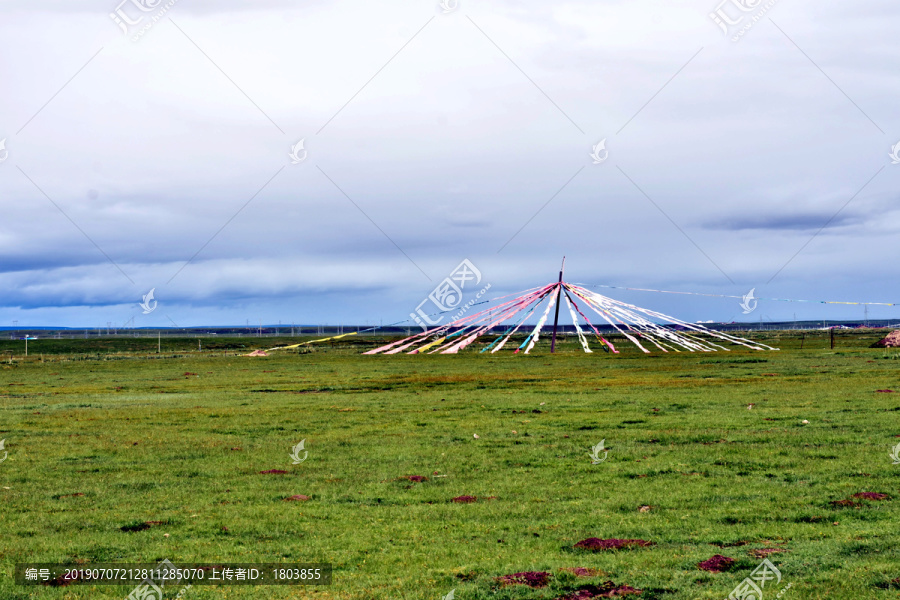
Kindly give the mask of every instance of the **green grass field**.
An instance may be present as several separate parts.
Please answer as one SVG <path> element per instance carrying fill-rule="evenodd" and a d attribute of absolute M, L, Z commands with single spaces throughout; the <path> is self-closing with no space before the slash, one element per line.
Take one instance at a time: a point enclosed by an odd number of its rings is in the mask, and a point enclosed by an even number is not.
<path fill-rule="evenodd" d="M 256 358 L 239 356 L 266 340 L 216 340 L 198 354 L 196 340 L 163 340 L 163 354 L 156 355 L 156 340 L 37 340 L 24 359 L 20 342 L 0 341 L 0 394 L 0 436 L 9 455 L 0 465 L 0 599 L 125 598 L 133 586 L 23 587 L 12 582 L 14 564 L 28 562 L 326 562 L 334 565 L 334 583 L 327 587 L 194 586 L 184 599 L 440 599 L 454 589 L 456 600 L 553 599 L 608 580 L 644 591 L 633 598 L 724 599 L 752 571 L 767 551 L 784 578 L 765 587 L 765 598 L 805 599 L 900 598 L 900 469 L 888 455 L 900 436 L 900 353 L 868 348 L 882 333 L 842 333 L 834 350 L 822 332 L 800 342 L 799 333 L 764 336 L 779 352 L 658 353 L 583 354 L 572 339 L 554 356 L 541 344 L 532 355 L 360 356 L 375 340 Z M 589 537 L 649 540 L 653 546 L 593 553 L 572 548 Z M 496 578 L 523 571 L 551 572 L 549 586 L 501 585 Z M 718 553 L 735 560 L 729 572 L 709 573 L 696 565 Z M 853 507 L 830 504 L 863 492 L 887 493 L 887 500 L 855 500 Z M 604 439 L 607 459 L 593 465 L 588 451 Z M 305 439 L 306 461 L 292 465 L 291 448 Z M 594 576 L 578 577 L 560 568 L 596 568 Z M 479 498 L 473 503 L 451 502 L 463 494 Z M 154 521 L 139 532 L 121 529 Z M 284 501 L 302 493 L 309 501 Z"/>

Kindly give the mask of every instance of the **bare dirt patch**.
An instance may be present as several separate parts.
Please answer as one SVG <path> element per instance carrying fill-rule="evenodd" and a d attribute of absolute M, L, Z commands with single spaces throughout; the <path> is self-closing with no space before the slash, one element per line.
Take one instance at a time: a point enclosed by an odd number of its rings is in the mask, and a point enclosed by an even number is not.
<path fill-rule="evenodd" d="M 717 554 L 708 559 L 697 564 L 698 568 L 709 572 L 716 573 L 724 572 L 730 570 L 734 563 L 734 559 Z"/>
<path fill-rule="evenodd" d="M 477 497 L 473 496 L 463 495 L 453 498 L 451 501 L 455 503 L 473 503 L 477 501 Z"/>
<path fill-rule="evenodd" d="M 886 500 L 891 499 L 889 495 L 883 493 L 867 492 L 862 492 L 851 495 L 853 498 L 857 498 L 866 500 L 877 501 Z"/>
<path fill-rule="evenodd" d="M 526 585 L 533 588 L 544 588 L 549 582 L 551 575 L 549 572 L 521 572 L 502 576 L 497 578 L 498 582 L 502 585 Z"/>
<path fill-rule="evenodd" d="M 282 499 L 285 501 L 296 501 L 301 502 L 310 500 L 310 497 L 301 494 L 299 495 L 295 495 Z"/>
<path fill-rule="evenodd" d="M 638 547 L 645 547 L 653 545 L 653 542 L 640 539 L 624 539 L 612 538 L 608 539 L 592 538 L 588 538 L 575 544 L 575 548 L 592 551 L 617 550 Z"/>

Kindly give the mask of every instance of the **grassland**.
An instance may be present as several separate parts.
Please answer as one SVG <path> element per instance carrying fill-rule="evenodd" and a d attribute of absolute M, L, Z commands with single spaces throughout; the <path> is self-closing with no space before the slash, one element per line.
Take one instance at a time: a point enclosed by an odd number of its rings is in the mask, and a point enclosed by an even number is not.
<path fill-rule="evenodd" d="M 762 549 L 784 574 L 780 586 L 766 588 L 767 599 L 789 584 L 783 599 L 900 598 L 900 572 L 900 465 L 893 465 L 888 451 L 900 441 L 900 392 L 900 379 L 898 354 L 867 348 L 879 334 L 842 334 L 833 350 L 825 336 L 814 338 L 770 332 L 766 338 L 779 352 L 581 354 L 574 341 L 565 341 L 556 356 L 539 347 L 531 356 L 465 354 L 457 356 L 360 356 L 359 351 L 375 340 L 255 358 L 239 356 L 265 340 L 219 340 L 198 354 L 196 340 L 163 340 L 163 353 L 156 355 L 156 340 L 37 340 L 25 359 L 19 342 L 0 341 L 0 398 L 0 439 L 6 439 L 7 460 L 0 462 L 0 599 L 125 598 L 130 587 L 25 588 L 12 583 L 13 565 L 20 562 L 332 562 L 336 581 L 329 588 L 194 586 L 186 599 L 440 599 L 454 589 L 456 600 L 550 599 L 606 579 L 643 590 L 642 599 L 723 599 L 759 562 Z M 651 547 L 593 553 L 575 550 L 573 544 L 588 537 L 649 539 Z M 496 577 L 523 571 L 546 571 L 554 574 L 549 587 L 500 586 Z M 717 553 L 736 560 L 730 571 L 710 574 L 696 566 Z M 832 505 L 861 491 L 887 494 L 891 499 Z M 294 466 L 288 452 L 304 438 L 308 459 Z M 605 439 L 607 460 L 593 465 L 587 452 Z M 597 576 L 580 578 L 559 570 L 568 566 L 598 569 Z M 463 494 L 479 498 L 471 504 L 450 501 Z M 311 498 L 301 503 L 283 500 L 299 493 Z M 122 531 L 146 522 L 157 523 L 141 531 Z"/>

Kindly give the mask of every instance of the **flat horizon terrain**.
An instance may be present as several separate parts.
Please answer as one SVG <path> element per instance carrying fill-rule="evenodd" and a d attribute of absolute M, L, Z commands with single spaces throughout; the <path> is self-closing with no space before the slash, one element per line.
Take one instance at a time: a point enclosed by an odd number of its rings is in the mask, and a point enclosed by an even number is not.
<path fill-rule="evenodd" d="M 764 598 L 807 599 L 900 598 L 900 469 L 888 454 L 900 441 L 900 350 L 868 348 L 887 331 L 839 331 L 833 350 L 826 332 L 755 332 L 750 336 L 782 350 L 644 354 L 615 338 L 622 355 L 584 354 L 571 336 L 551 356 L 546 338 L 530 354 L 478 354 L 478 344 L 459 355 L 361 356 L 379 341 L 368 336 L 260 357 L 240 356 L 252 350 L 300 341 L 283 338 L 204 339 L 199 353 L 196 338 L 163 339 L 160 355 L 155 337 L 30 341 L 27 359 L 21 341 L 0 340 L 0 435 L 8 455 L 0 464 L 0 598 L 5 600 L 125 598 L 135 586 L 24 587 L 13 584 L 15 563 L 217 563 L 332 563 L 334 584 L 318 587 L 193 586 L 183 599 L 442 599 L 453 590 L 455 600 L 550 600 L 613 584 L 643 591 L 624 598 L 725 599 L 767 556 L 781 572 L 781 581 L 766 584 Z M 586 538 L 645 540 L 652 545 L 594 552 L 573 547 Z M 548 572 L 547 586 L 505 585 L 497 578 L 521 572 Z M 735 561 L 723 572 L 707 572 L 697 565 L 718 554 Z M 293 465 L 290 452 L 303 439 L 308 457 Z M 594 465 L 588 452 L 603 440 L 606 459 Z"/>

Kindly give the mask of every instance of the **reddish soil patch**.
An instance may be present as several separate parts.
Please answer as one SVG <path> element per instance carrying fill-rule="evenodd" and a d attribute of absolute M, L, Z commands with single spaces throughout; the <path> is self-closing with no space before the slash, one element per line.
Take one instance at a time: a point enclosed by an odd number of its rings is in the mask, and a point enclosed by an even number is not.
<path fill-rule="evenodd" d="M 836 507 L 860 507 L 862 504 L 848 499 L 843 499 L 845 500 L 833 501 L 829 503 Z"/>
<path fill-rule="evenodd" d="M 578 567 L 568 567 L 566 568 L 561 568 L 560 571 L 564 571 L 569 572 L 573 574 L 578 577 L 592 577 L 601 575 L 605 574 L 601 570 L 592 568 Z"/>
<path fill-rule="evenodd" d="M 710 558 L 697 564 L 698 568 L 714 573 L 724 572 L 730 570 L 734 563 L 734 559 L 717 554 Z"/>
<path fill-rule="evenodd" d="M 894 393 L 894 390 L 888 389 L 879 389 L 881 390 L 876 390 L 876 392 L 881 393 Z"/>
<path fill-rule="evenodd" d="M 862 499 L 875 501 L 886 500 L 890 498 L 887 494 L 870 492 L 863 492 L 861 493 L 857 493 L 852 495 L 853 498 L 857 498 Z"/>
<path fill-rule="evenodd" d="M 55 497 L 58 499 L 69 497 L 81 497 L 85 495 L 84 493 L 72 493 L 70 494 L 65 494 L 57 496 Z"/>
<path fill-rule="evenodd" d="M 282 470 L 273 469 L 273 470 L 260 471 L 259 474 L 286 474 L 289 472 Z"/>
<path fill-rule="evenodd" d="M 406 479 L 412 482 L 420 482 L 427 481 L 427 477 L 419 475 L 411 475 L 407 476 L 400 477 L 402 478 L 400 479 Z"/>
<path fill-rule="evenodd" d="M 546 586 L 551 578 L 551 574 L 547 572 L 521 572 L 496 578 L 502 585 L 526 585 L 533 588 L 541 588 Z"/>
<path fill-rule="evenodd" d="M 196 376 L 197 374 L 198 373 L 189 372 L 185 372 L 183 375 L 187 377 L 188 376 Z"/>
<path fill-rule="evenodd" d="M 616 550 L 635 547 L 644 547 L 653 545 L 653 542 L 640 539 L 620 539 L 614 538 L 608 539 L 592 538 L 588 538 L 575 544 L 575 548 L 593 551 L 610 550 Z"/>
<path fill-rule="evenodd" d="M 851 498 L 873 501 L 887 500 L 891 498 L 887 494 L 871 492 L 862 492 L 851 495 Z M 849 498 L 830 502 L 831 505 L 835 507 L 843 507 L 858 508 L 863 506 L 863 504 Z"/>
<path fill-rule="evenodd" d="M 310 497 L 300 494 L 302 495 L 295 495 L 285 498 L 284 497 L 284 501 L 305 501 L 310 500 Z"/>
<path fill-rule="evenodd" d="M 775 548 L 765 548 L 761 549 L 748 550 L 748 554 L 752 557 L 758 559 L 763 559 L 767 557 L 772 554 L 782 553 L 786 551 L 785 549 Z"/>
<path fill-rule="evenodd" d="M 473 503 L 477 501 L 477 497 L 473 496 L 463 495 L 462 496 L 456 497 L 452 499 L 452 502 L 457 503 Z"/>
<path fill-rule="evenodd" d="M 634 594 L 641 594 L 642 590 L 639 590 L 627 585 L 616 586 L 611 580 L 598 585 L 590 585 L 584 586 L 572 593 L 560 597 L 555 600 L 582 600 L 594 598 L 610 598 Z"/>

